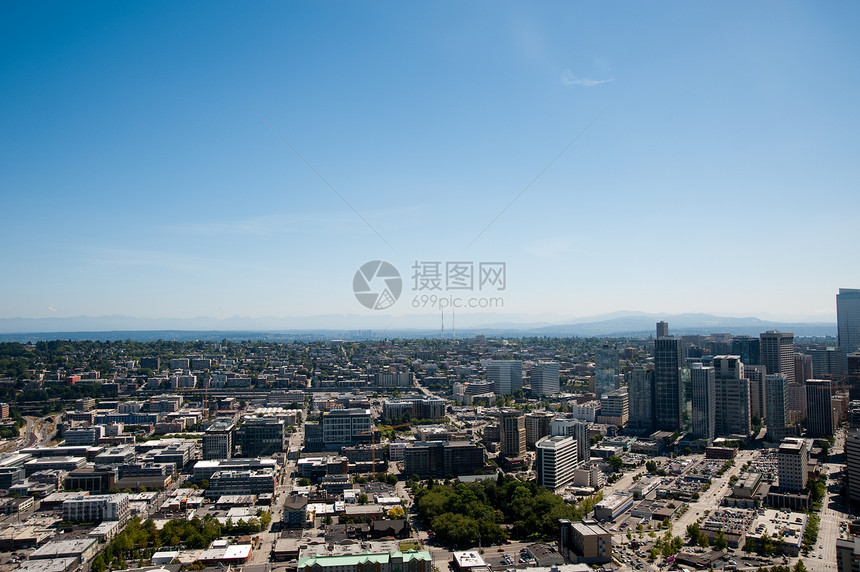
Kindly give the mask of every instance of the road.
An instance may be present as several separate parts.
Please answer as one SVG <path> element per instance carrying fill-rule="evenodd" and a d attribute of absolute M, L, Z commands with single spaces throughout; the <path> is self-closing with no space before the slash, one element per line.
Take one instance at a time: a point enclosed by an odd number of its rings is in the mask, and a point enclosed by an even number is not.
<path fill-rule="evenodd" d="M 289 437 L 286 459 L 281 482 L 277 483 L 275 497 L 270 508 L 272 523 L 269 529 L 258 534 L 261 540 L 260 547 L 252 552 L 248 564 L 261 564 L 268 563 L 275 543 L 280 536 L 280 523 L 282 519 L 284 503 L 292 488 L 292 479 L 286 476 L 295 475 L 297 460 L 289 458 L 291 452 L 297 453 L 301 451 L 303 444 L 303 437 L 304 423 L 298 425 L 298 430 Z M 307 410 L 302 411 L 303 420 L 307 418 Z"/>

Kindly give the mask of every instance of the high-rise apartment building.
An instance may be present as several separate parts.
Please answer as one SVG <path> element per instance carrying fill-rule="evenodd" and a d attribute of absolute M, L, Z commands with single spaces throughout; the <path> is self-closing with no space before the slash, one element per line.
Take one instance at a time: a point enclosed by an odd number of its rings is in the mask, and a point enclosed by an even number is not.
<path fill-rule="evenodd" d="M 692 419 L 692 434 L 694 438 L 711 441 L 715 438 L 716 420 L 716 393 L 715 386 L 716 382 L 715 371 L 713 367 L 706 367 L 699 363 L 694 363 L 690 369 L 691 381 Z"/>
<path fill-rule="evenodd" d="M 556 490 L 571 483 L 574 478 L 574 470 L 577 464 L 577 443 L 573 437 L 565 436 L 546 436 L 536 443 L 537 454 L 535 464 L 538 485 L 543 486 L 551 490 Z"/>
<path fill-rule="evenodd" d="M 834 413 L 831 403 L 831 398 L 834 393 L 834 386 L 830 380 L 821 380 L 811 379 L 806 381 L 807 421 L 807 434 L 811 437 L 828 437 L 833 435 L 835 430 Z"/>
<path fill-rule="evenodd" d="M 788 436 L 788 414 L 787 383 L 784 374 L 768 374 L 765 378 L 765 386 L 767 418 L 767 440 L 773 442 L 781 442 L 784 438 Z"/>
<path fill-rule="evenodd" d="M 781 373 L 785 375 L 788 383 L 791 384 L 795 383 L 794 370 L 794 337 L 792 333 L 785 333 L 774 330 L 760 334 L 761 364 L 766 367 L 766 373 Z"/>
<path fill-rule="evenodd" d="M 500 429 L 501 455 L 510 458 L 517 458 L 526 455 L 526 433 L 524 412 L 514 409 L 507 409 L 502 411 L 499 425 Z"/>
<path fill-rule="evenodd" d="M 675 337 L 660 337 L 655 340 L 654 376 L 654 395 L 655 429 L 674 432 L 682 430 L 683 388 L 681 380 L 682 368 L 684 361 L 682 340 Z"/>
<path fill-rule="evenodd" d="M 840 288 L 837 297 L 837 321 L 838 345 L 842 352 L 842 355 L 845 356 L 860 349 L 860 289 L 856 289 Z"/>
<path fill-rule="evenodd" d="M 641 435 L 650 434 L 654 429 L 654 379 L 653 370 L 640 368 L 635 369 L 627 375 L 629 402 L 629 413 L 628 430 Z"/>
<path fill-rule="evenodd" d="M 539 362 L 533 366 L 530 373 L 531 387 L 531 393 L 533 396 L 554 395 L 560 393 L 559 364 L 556 362 Z"/>
<path fill-rule="evenodd" d="M 522 388 L 522 362 L 518 360 L 491 360 L 487 366 L 487 380 L 493 382 L 494 386 L 494 392 L 498 395 L 512 395 L 514 391 Z"/>

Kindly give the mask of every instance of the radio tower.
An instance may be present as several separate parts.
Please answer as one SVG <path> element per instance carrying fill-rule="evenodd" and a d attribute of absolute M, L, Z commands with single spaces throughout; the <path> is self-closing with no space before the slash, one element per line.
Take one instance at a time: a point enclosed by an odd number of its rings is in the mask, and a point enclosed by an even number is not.
<path fill-rule="evenodd" d="M 440 308 L 441 324 L 441 329 L 440 336 L 443 341 L 444 339 L 444 309 Z"/>

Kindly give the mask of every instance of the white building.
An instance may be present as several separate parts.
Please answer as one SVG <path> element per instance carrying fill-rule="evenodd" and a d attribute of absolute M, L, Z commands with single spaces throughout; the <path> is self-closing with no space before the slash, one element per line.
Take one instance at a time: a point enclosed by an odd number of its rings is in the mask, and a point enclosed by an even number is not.
<path fill-rule="evenodd" d="M 535 467 L 537 474 L 538 484 L 554 491 L 571 483 L 574 478 L 574 471 L 577 464 L 577 442 L 573 437 L 559 436 L 548 436 L 538 440 L 535 446 L 537 453 Z"/>
<path fill-rule="evenodd" d="M 804 439 L 786 439 L 780 445 L 778 452 L 778 483 L 780 488 L 789 491 L 799 491 L 806 488 L 808 476 L 808 450 Z"/>
<path fill-rule="evenodd" d="M 129 495 L 124 493 L 106 495 L 84 495 L 63 501 L 63 520 L 74 522 L 90 522 L 113 521 L 126 522 L 130 516 Z"/>

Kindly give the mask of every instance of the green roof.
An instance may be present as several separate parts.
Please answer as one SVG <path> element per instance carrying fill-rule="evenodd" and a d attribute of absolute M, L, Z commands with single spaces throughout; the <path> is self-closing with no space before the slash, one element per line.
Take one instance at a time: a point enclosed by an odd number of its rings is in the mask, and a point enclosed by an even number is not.
<path fill-rule="evenodd" d="M 324 567 L 337 566 L 353 566 L 365 563 L 384 564 L 389 562 L 393 558 L 401 558 L 403 562 L 409 562 L 413 560 L 421 560 L 432 561 L 429 551 L 420 551 L 410 550 L 406 552 L 380 553 L 366 553 L 355 555 L 333 556 L 319 556 L 304 558 L 300 558 L 297 565 L 299 569 L 317 564 Z"/>

